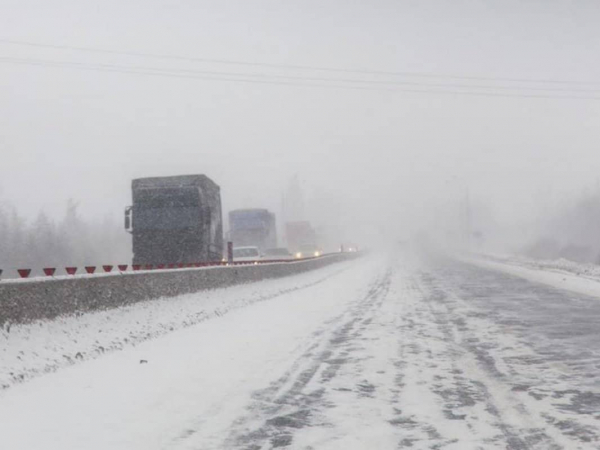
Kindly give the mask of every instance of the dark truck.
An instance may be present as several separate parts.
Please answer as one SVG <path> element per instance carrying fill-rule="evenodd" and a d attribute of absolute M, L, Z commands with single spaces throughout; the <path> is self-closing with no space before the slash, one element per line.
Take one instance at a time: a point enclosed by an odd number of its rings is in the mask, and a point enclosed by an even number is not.
<path fill-rule="evenodd" d="M 133 205 L 125 210 L 125 228 L 132 234 L 133 248 L 133 264 L 162 264 L 185 263 L 222 260 L 223 238 L 220 187 L 204 175 L 184 175 L 180 176 L 145 178 L 132 180 L 132 191 Z"/>
<path fill-rule="evenodd" d="M 229 214 L 230 239 L 233 243 L 234 247 L 251 246 L 256 246 L 262 251 L 268 248 L 273 248 L 277 247 L 277 243 L 276 222 L 274 214 L 265 209 L 240 209 L 231 211 Z"/>

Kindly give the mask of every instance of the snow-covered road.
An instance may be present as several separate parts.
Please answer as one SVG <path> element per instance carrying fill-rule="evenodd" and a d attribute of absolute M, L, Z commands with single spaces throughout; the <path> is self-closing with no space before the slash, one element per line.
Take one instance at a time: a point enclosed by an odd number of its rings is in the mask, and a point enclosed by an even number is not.
<path fill-rule="evenodd" d="M 0 336 L 0 348 L 11 362 L 0 366 L 30 374 L 22 384 L 3 374 L 9 386 L 0 392 L 0 447 L 13 450 L 60 449 L 322 449 L 600 449 L 600 298 L 570 292 L 483 267 L 458 261 L 374 256 L 287 278 L 139 305 L 119 310 L 15 329 Z M 92 351 L 99 330 L 108 335 L 101 339 L 116 344 L 101 354 Z M 73 352 L 83 347 L 81 360 L 60 364 L 55 354 Z M 59 341 L 60 334 L 79 336 L 74 340 Z M 49 369 L 30 361 L 43 360 Z M 41 343 L 44 335 L 55 345 Z"/>

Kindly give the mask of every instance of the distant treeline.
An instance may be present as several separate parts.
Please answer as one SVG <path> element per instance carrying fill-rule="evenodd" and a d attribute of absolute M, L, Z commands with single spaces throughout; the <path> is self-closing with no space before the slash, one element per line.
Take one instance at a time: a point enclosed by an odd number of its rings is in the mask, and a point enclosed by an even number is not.
<path fill-rule="evenodd" d="M 42 212 L 32 221 L 26 221 L 12 205 L 0 204 L 0 269 L 4 270 L 3 277 L 16 276 L 15 268 L 31 268 L 38 273 L 43 267 L 56 267 L 92 265 L 119 263 L 129 263 L 131 258 L 131 248 L 130 241 L 121 223 L 109 218 L 98 222 L 90 222 L 83 219 L 78 212 L 77 203 L 69 201 L 62 219 L 55 221 Z"/>
<path fill-rule="evenodd" d="M 579 262 L 584 262 L 600 264 L 600 188 L 588 190 L 542 219 L 538 239 L 524 249 L 524 253 L 531 257 L 545 259 L 554 259 L 563 258 Z"/>

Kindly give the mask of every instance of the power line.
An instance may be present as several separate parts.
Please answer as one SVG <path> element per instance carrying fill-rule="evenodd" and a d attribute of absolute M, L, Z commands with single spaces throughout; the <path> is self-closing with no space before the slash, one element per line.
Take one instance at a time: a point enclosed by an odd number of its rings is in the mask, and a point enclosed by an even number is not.
<path fill-rule="evenodd" d="M 481 85 L 452 84 L 444 83 L 426 83 L 422 82 L 389 80 L 391 81 L 344 78 L 337 78 L 279 75 L 275 74 L 209 71 L 140 66 L 121 65 L 100 63 L 86 63 L 71 61 L 44 60 L 28 58 L 0 57 L 0 62 L 4 62 L 20 64 L 45 65 L 63 67 L 82 67 L 104 69 L 114 69 L 132 71 L 143 73 L 152 72 L 170 74 L 186 74 L 237 77 L 241 76 L 259 79 L 276 79 L 309 82 L 335 82 L 357 84 L 386 85 L 401 85 L 438 88 L 503 90 L 528 91 L 565 92 L 600 93 L 600 89 L 559 88 L 553 87 L 548 88 L 515 86 Z"/>
<path fill-rule="evenodd" d="M 444 78 L 462 80 L 517 82 L 528 83 L 566 84 L 579 85 L 600 85 L 600 81 L 561 80 L 496 77 L 474 76 L 439 74 L 420 72 L 396 71 L 388 71 L 365 69 L 352 69 L 305 65 L 268 63 L 225 59 L 193 57 L 169 54 L 160 54 L 132 51 L 115 50 L 92 47 L 48 44 L 8 39 L 0 39 L 0 43 L 13 45 L 52 49 L 130 56 L 149 58 L 178 60 L 182 61 L 245 66 L 267 67 L 277 69 L 297 70 L 363 74 L 386 76 L 421 77 L 442 79 Z"/>
<path fill-rule="evenodd" d="M 280 81 L 268 79 L 244 78 L 253 75 L 264 75 L 262 74 L 242 74 L 231 73 L 227 76 L 210 76 L 211 72 L 206 72 L 206 75 L 197 74 L 191 75 L 169 71 L 168 69 L 144 70 L 133 67 L 113 65 L 103 65 L 72 62 L 41 60 L 0 57 L 0 62 L 35 66 L 67 68 L 90 71 L 145 75 L 173 78 L 237 82 L 288 86 L 329 88 L 374 91 L 383 91 L 413 93 L 459 95 L 468 96 L 518 98 L 559 99 L 600 100 L 600 96 L 596 97 L 590 96 L 544 95 L 509 93 L 479 92 L 439 89 L 405 89 L 388 87 L 358 86 L 350 84 L 324 84 L 314 83 L 300 77 L 298 79 L 305 82 L 296 82 Z M 468 89 L 472 88 L 466 85 L 460 87 Z M 335 81 L 339 83 L 339 80 L 331 79 Z M 514 88 L 518 89 L 529 89 L 527 88 Z"/>

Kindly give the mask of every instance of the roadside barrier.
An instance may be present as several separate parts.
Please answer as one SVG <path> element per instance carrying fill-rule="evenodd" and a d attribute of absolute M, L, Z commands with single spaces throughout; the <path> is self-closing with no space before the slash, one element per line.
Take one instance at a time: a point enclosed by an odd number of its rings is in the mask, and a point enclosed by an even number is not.
<path fill-rule="evenodd" d="M 28 278 L 31 272 L 31 269 L 17 269 L 17 271 L 21 278 Z"/>
<path fill-rule="evenodd" d="M 68 315 L 112 308 L 161 297 L 168 297 L 268 279 L 288 276 L 316 269 L 337 262 L 349 260 L 361 255 L 357 253 L 335 253 L 319 257 L 296 260 L 272 260 L 237 262 L 203 262 L 184 264 L 176 264 L 177 268 L 155 269 L 153 265 L 144 265 L 150 269 L 142 270 L 140 265 L 132 265 L 132 271 L 126 270 L 129 265 L 118 265 L 119 271 L 111 273 L 90 273 L 75 275 L 78 267 L 68 267 L 64 269 L 69 276 L 49 276 L 19 280 L 5 280 L 0 283 L 0 328 L 8 323 L 24 323 L 38 320 L 51 319 L 61 315 Z M 31 269 L 19 269 L 25 276 L 29 276 Z"/>
<path fill-rule="evenodd" d="M 132 264 L 130 269 L 134 271 L 147 270 L 155 270 L 183 268 L 192 268 L 235 265 L 250 265 L 280 263 L 289 263 L 314 259 L 317 257 L 309 257 L 307 258 L 285 259 L 255 260 L 247 261 L 232 261 L 234 262 L 222 261 L 194 262 L 184 263 L 156 264 Z M 14 269 L 18 278 L 34 278 L 43 276 L 50 277 L 59 276 L 55 267 L 43 267 L 39 273 L 35 271 L 40 269 L 28 268 Z M 87 275 L 103 273 L 96 270 L 98 266 L 84 266 L 83 269 Z M 64 267 L 65 274 L 70 275 L 74 275 L 79 271 L 79 267 L 74 266 Z M 111 273 L 116 265 L 102 265 L 102 270 L 106 273 Z M 129 264 L 120 264 L 116 266 L 119 272 L 124 272 L 128 270 Z M 0 269 L 0 282 L 2 282 L 3 269 Z M 3 281 L 7 281 L 13 278 L 8 278 Z M 37 273 L 40 275 L 34 276 L 32 275 Z M 5 274 L 9 272 L 4 271 Z"/>

